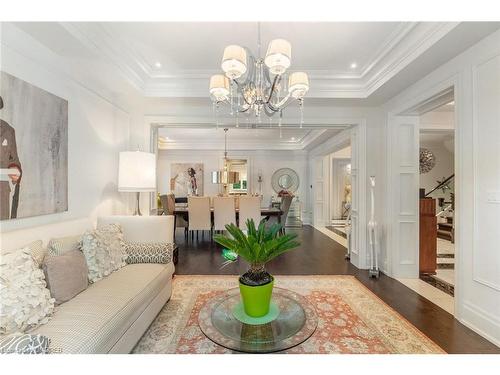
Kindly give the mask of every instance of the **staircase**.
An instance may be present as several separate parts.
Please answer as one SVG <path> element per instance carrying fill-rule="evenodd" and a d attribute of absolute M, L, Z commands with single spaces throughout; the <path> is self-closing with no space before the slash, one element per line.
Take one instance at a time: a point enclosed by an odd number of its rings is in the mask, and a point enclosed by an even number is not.
<path fill-rule="evenodd" d="M 437 237 L 451 242 L 454 243 L 453 222 L 453 217 L 447 217 L 445 223 L 438 223 Z"/>

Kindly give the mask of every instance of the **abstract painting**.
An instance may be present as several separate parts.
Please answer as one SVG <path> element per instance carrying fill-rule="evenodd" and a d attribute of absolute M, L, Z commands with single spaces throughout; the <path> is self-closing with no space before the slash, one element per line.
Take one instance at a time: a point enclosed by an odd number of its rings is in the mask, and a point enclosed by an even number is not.
<path fill-rule="evenodd" d="M 203 163 L 172 163 L 171 166 L 170 190 L 176 197 L 199 196 L 203 196 Z"/>
<path fill-rule="evenodd" d="M 0 220 L 7 220 L 63 212 L 68 210 L 68 101 L 4 72 L 0 72 L 0 173 Z"/>

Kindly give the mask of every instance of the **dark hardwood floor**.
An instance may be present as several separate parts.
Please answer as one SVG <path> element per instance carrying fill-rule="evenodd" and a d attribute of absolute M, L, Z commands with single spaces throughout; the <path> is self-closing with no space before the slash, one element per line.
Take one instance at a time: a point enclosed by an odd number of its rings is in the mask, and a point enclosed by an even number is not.
<path fill-rule="evenodd" d="M 301 275 L 338 274 L 353 275 L 386 303 L 394 309 L 421 331 L 449 353 L 500 353 L 500 349 L 460 323 L 450 314 L 394 279 L 381 274 L 378 280 L 369 278 L 367 271 L 358 269 L 344 259 L 345 248 L 319 231 L 309 226 L 305 226 L 301 229 L 287 229 L 287 232 L 294 232 L 298 234 L 298 238 L 301 243 L 301 247 L 274 260 L 267 265 L 268 271 L 275 275 Z M 209 275 L 226 274 L 235 275 L 243 273 L 247 269 L 245 264 L 241 259 L 221 269 L 221 265 L 224 260 L 221 255 L 221 248 L 215 243 L 210 241 L 209 234 L 205 232 L 204 239 L 201 235 L 197 238 L 186 240 L 182 229 L 178 229 L 176 236 L 176 242 L 179 247 L 179 259 L 175 272 L 180 275 Z"/>

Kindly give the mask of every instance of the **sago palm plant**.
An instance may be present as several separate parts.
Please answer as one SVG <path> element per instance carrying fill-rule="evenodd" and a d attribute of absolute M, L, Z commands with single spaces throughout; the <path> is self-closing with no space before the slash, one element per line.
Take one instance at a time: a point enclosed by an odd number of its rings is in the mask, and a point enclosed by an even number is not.
<path fill-rule="evenodd" d="M 252 218 L 246 221 L 247 230 L 247 234 L 234 224 L 230 224 L 225 226 L 229 236 L 218 234 L 214 236 L 214 240 L 221 245 L 237 254 L 243 258 L 250 264 L 250 269 L 239 278 L 241 283 L 252 286 L 262 285 L 270 282 L 274 279 L 265 269 L 265 264 L 276 257 L 301 245 L 296 240 L 297 234 L 280 234 L 282 227 L 280 224 L 273 224 L 266 230 L 265 220 L 262 220 L 257 229 Z"/>

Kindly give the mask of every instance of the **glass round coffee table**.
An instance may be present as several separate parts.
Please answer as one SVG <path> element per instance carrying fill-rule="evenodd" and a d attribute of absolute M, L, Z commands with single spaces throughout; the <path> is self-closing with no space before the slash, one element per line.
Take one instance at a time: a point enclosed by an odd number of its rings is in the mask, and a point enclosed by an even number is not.
<path fill-rule="evenodd" d="M 239 289 L 234 288 L 210 300 L 201 308 L 198 318 L 199 325 L 203 333 L 211 340 L 217 344 L 232 350 L 250 353 L 261 353 L 282 351 L 300 344 L 309 338 L 314 332 L 317 326 L 317 317 L 314 309 L 303 296 L 288 290 L 274 287 L 270 313 L 265 317 L 256 319 L 246 316 L 243 311 Z"/>

